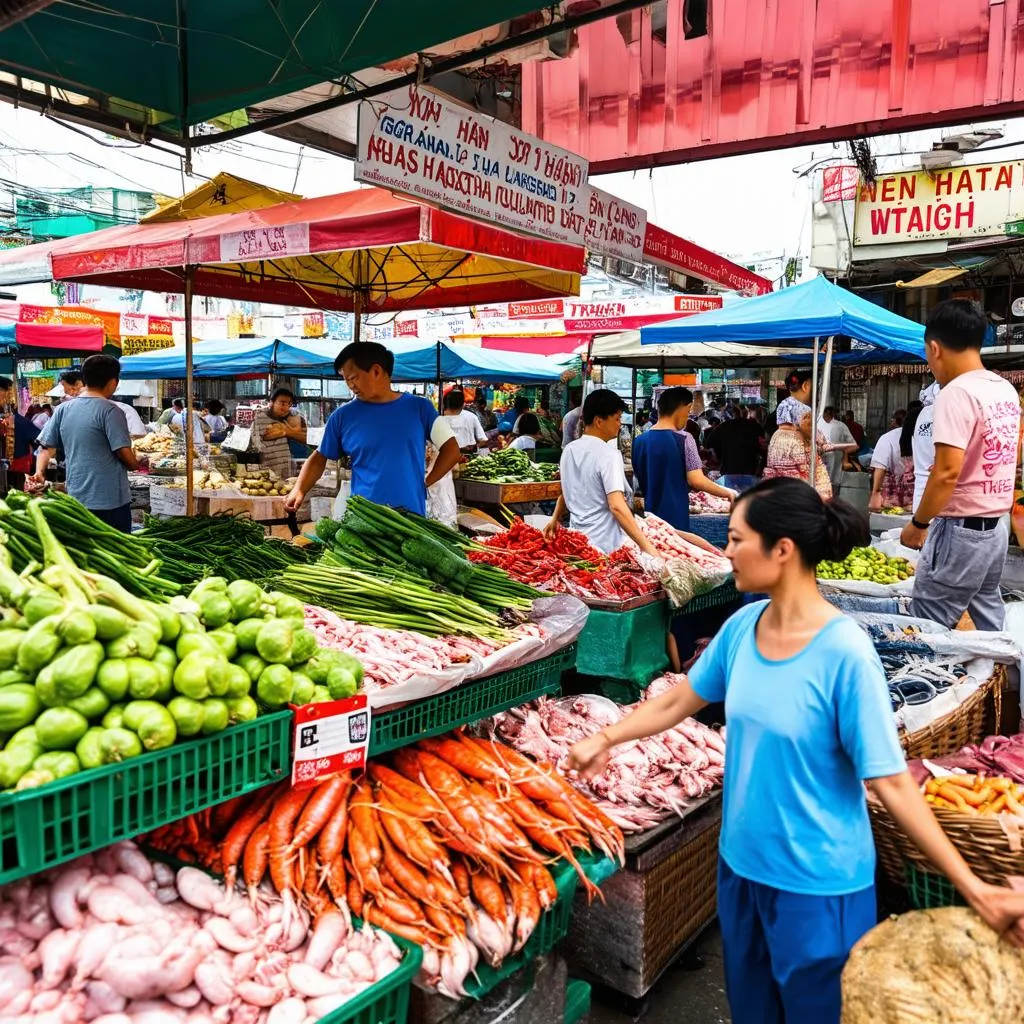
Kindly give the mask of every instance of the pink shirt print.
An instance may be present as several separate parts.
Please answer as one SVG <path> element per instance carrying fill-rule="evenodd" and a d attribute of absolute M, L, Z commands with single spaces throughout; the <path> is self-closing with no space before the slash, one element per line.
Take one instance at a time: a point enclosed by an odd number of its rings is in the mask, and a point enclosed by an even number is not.
<path fill-rule="evenodd" d="M 940 515 L 948 517 L 998 516 L 1007 513 L 1013 504 L 1015 476 L 1019 453 L 1020 402 L 1016 392 L 1010 383 L 989 370 L 975 370 L 957 377 L 941 390 L 935 404 L 933 439 L 936 444 L 943 444 L 964 450 L 964 462 L 960 477 L 952 497 Z"/>

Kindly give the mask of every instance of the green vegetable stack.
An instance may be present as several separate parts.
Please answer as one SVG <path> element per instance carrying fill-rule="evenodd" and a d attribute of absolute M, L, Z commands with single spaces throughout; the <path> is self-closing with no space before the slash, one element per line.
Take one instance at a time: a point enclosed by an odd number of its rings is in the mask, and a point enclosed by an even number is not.
<path fill-rule="evenodd" d="M 878 549 L 869 547 L 858 547 L 842 562 L 826 561 L 819 563 L 816 574 L 818 578 L 825 579 L 859 580 L 888 585 L 909 579 L 914 573 L 914 568 L 905 558 L 888 556 Z"/>
<path fill-rule="evenodd" d="M 138 599 L 112 578 L 79 569 L 49 527 L 39 500 L 25 509 L 40 540 L 44 569 L 36 576 L 15 574 L 5 536 L 0 551 L 0 733 L 6 740 L 0 753 L 0 789 L 23 789 L 169 746 L 181 738 L 208 735 L 256 717 L 262 705 L 272 708 L 351 695 L 362 681 L 362 668 L 354 658 L 318 650 L 314 635 L 304 627 L 304 604 L 282 593 L 266 593 L 253 582 L 212 577 L 199 584 L 188 598 L 174 597 L 167 605 Z"/>
<path fill-rule="evenodd" d="M 460 471 L 461 479 L 495 483 L 548 482 L 557 479 L 559 468 L 557 464 L 535 463 L 520 449 L 506 448 L 487 456 L 478 456 L 470 460 Z"/>

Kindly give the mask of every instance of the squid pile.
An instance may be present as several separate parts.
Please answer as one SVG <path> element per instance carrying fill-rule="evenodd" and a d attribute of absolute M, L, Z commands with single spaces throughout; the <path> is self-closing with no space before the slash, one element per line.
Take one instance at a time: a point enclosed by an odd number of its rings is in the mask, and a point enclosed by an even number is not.
<path fill-rule="evenodd" d="M 336 911 L 322 914 L 312 930 L 306 911 L 294 907 L 291 914 L 270 890 L 261 890 L 255 904 L 196 867 L 173 868 L 151 860 L 130 842 L 122 842 L 41 875 L 15 882 L 0 890 L 0 1022 L 15 1024 L 314 1024 L 396 969 L 403 955 L 389 935 L 368 926 L 353 930 L 348 916 Z"/>
<path fill-rule="evenodd" d="M 612 750 L 606 769 L 586 782 L 569 768 L 569 750 L 574 743 L 621 720 L 633 707 L 623 707 L 600 695 L 580 695 L 557 699 L 543 698 L 497 715 L 487 725 L 492 734 L 523 753 L 552 764 L 626 833 L 648 830 L 674 814 L 682 815 L 692 803 L 721 785 L 724 775 L 725 736 L 690 718 L 660 735 L 622 744 Z M 654 681 L 645 693 L 645 699 L 659 695 L 683 677 L 668 674 Z"/>
<path fill-rule="evenodd" d="M 598 893 L 579 864 L 577 852 L 594 850 L 623 863 L 625 842 L 618 827 L 549 766 L 537 764 L 503 744 L 457 732 L 416 743 L 370 763 L 359 780 L 341 774 L 308 790 L 276 789 L 235 804 L 232 813 L 217 825 L 203 814 L 152 833 L 148 842 L 222 872 L 231 886 L 239 878 L 253 895 L 268 876 L 289 914 L 307 910 L 315 918 L 338 909 L 425 947 L 421 982 L 452 998 L 465 995 L 467 981 L 481 960 L 494 967 L 523 948 L 559 894 L 550 867 L 559 859 L 574 866 L 589 894 Z"/>

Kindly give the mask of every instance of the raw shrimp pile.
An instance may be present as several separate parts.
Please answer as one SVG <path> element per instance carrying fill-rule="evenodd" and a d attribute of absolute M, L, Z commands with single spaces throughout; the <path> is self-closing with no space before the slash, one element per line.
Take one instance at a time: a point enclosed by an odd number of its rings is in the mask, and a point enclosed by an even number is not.
<path fill-rule="evenodd" d="M 346 915 L 338 911 L 322 914 L 311 933 L 308 914 L 262 889 L 253 903 L 196 868 L 178 870 L 151 861 L 128 841 L 31 879 L 15 882 L 0 891 L 0 1021 L 12 1024 L 312 1024 L 397 968 L 402 954 L 389 936 L 369 927 L 353 931 Z"/>
<path fill-rule="evenodd" d="M 239 857 L 246 886 L 259 886 L 266 870 L 287 906 L 312 899 L 314 917 L 327 898 L 317 886 L 323 884 L 337 906 L 424 947 L 422 982 L 453 998 L 465 994 L 466 980 L 482 957 L 494 967 L 526 944 L 543 914 L 557 899 L 557 888 L 546 865 L 559 856 L 575 865 L 589 891 L 593 891 L 572 851 L 594 848 L 622 862 L 623 842 L 621 831 L 552 770 L 538 766 L 506 746 L 455 733 L 436 739 L 424 739 L 383 759 L 373 759 L 357 784 L 346 776 L 326 781 L 310 791 L 276 790 L 268 802 L 237 805 L 234 822 L 223 834 L 211 834 L 208 820 L 187 819 L 174 852 L 179 856 L 193 854 L 233 878 Z M 162 844 L 170 838 L 166 832 L 153 838 Z"/>
<path fill-rule="evenodd" d="M 572 744 L 622 719 L 633 707 L 622 707 L 599 695 L 582 695 L 558 699 L 544 698 L 495 716 L 489 726 L 499 738 L 538 760 L 552 763 L 626 833 L 636 833 L 652 827 L 674 814 L 682 815 L 692 803 L 721 785 L 724 774 L 724 737 L 690 717 L 663 734 L 619 745 L 611 751 L 608 765 L 602 773 L 585 782 L 567 765 Z M 644 697 L 648 699 L 671 687 L 680 677 L 667 675 L 653 682 Z"/>

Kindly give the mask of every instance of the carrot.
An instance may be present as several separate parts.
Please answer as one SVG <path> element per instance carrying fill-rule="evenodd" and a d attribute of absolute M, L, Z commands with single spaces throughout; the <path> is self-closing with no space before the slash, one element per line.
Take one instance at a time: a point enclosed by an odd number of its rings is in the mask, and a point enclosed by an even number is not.
<path fill-rule="evenodd" d="M 938 795 L 954 805 L 958 809 L 964 813 L 970 813 L 971 809 L 961 795 L 962 787 L 946 785 L 941 785 Z"/>
<path fill-rule="evenodd" d="M 973 788 L 979 776 L 973 775 L 955 775 L 946 776 L 939 779 L 940 786 L 944 784 L 965 788 Z"/>
<path fill-rule="evenodd" d="M 344 903 L 347 897 L 348 883 L 343 856 L 338 855 L 333 861 L 325 865 L 327 887 L 332 896 L 337 903 Z"/>
<path fill-rule="evenodd" d="M 281 896 L 294 889 L 292 868 L 295 858 L 294 852 L 289 845 L 295 821 L 299 816 L 309 796 L 309 791 L 290 788 L 282 791 L 274 802 L 269 818 L 269 863 L 271 878 L 275 888 Z"/>
<path fill-rule="evenodd" d="M 329 819 L 351 783 L 351 776 L 346 772 L 333 777 L 321 783 L 314 789 L 301 813 L 289 846 L 292 850 L 305 846 L 316 837 Z"/>
<path fill-rule="evenodd" d="M 228 889 L 233 888 L 237 872 L 237 864 L 252 833 L 262 820 L 278 792 L 277 787 L 273 787 L 267 793 L 247 807 L 228 832 L 223 842 L 221 854 L 221 872 L 225 878 L 225 884 Z"/>
<path fill-rule="evenodd" d="M 343 852 L 348 819 L 348 803 L 352 791 L 350 786 L 338 801 L 330 818 L 320 831 L 317 841 L 317 851 L 319 859 L 323 865 L 331 865 Z"/>
<path fill-rule="evenodd" d="M 354 875 L 348 879 L 348 905 L 353 914 L 357 916 L 364 916 L 364 899 L 362 890 L 356 877 Z"/>
<path fill-rule="evenodd" d="M 415 781 L 408 779 L 404 775 L 372 760 L 367 767 L 368 773 L 373 781 L 387 788 L 390 798 L 394 803 L 400 799 L 406 802 L 400 807 L 404 812 L 421 820 L 433 817 L 438 809 L 436 800 L 418 781 L 418 765 L 416 771 Z"/>
<path fill-rule="evenodd" d="M 362 834 L 350 820 L 348 832 L 348 843 L 347 847 L 353 875 L 357 880 L 361 890 L 374 892 L 380 889 L 380 881 L 377 866 L 382 856 L 379 846 L 371 848 L 366 842 Z"/>
<path fill-rule="evenodd" d="M 219 838 L 224 834 L 243 811 L 246 806 L 252 802 L 255 794 L 246 794 L 217 805 L 212 810 L 210 829 L 212 836 Z"/>
<path fill-rule="evenodd" d="M 992 801 L 987 810 L 987 813 L 992 814 L 998 814 L 1006 809 L 1007 801 L 1007 794 L 1003 793 L 996 797 L 996 799 Z"/>

